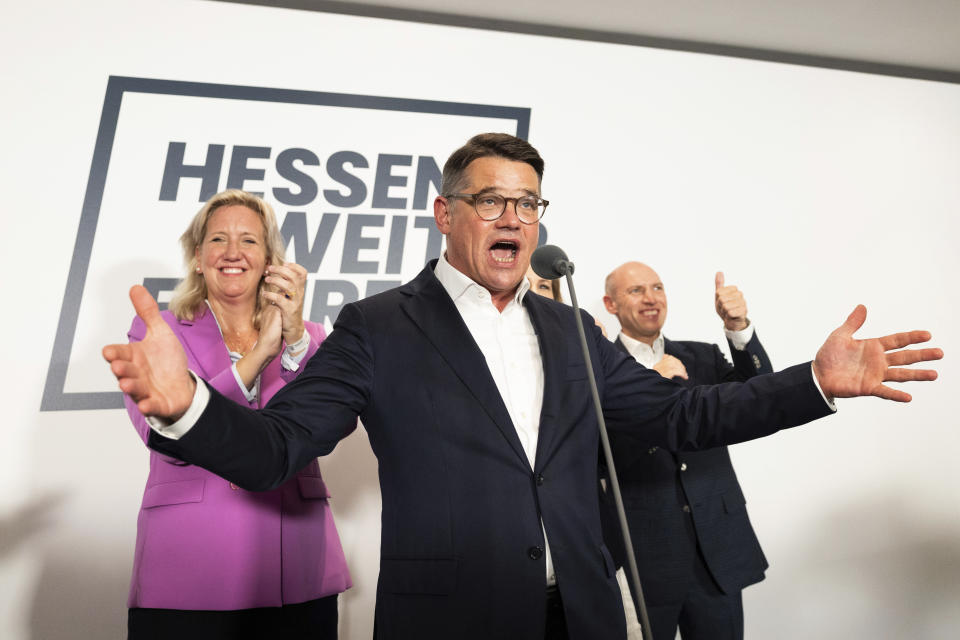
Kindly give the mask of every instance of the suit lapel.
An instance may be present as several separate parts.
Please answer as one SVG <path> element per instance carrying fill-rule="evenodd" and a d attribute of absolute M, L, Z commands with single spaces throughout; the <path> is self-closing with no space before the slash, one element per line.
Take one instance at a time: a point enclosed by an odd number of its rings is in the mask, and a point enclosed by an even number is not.
<path fill-rule="evenodd" d="M 401 308 L 421 330 L 426 338 L 444 359 L 467 389 L 475 398 L 525 465 L 529 465 L 515 428 L 490 372 L 484 357 L 447 292 L 433 273 L 434 263 L 430 263 L 409 286 L 410 297 L 401 303 Z"/>
<path fill-rule="evenodd" d="M 674 356 L 683 363 L 684 367 L 687 369 L 688 379 L 674 379 L 687 387 L 697 386 L 693 379 L 696 364 L 695 359 L 688 349 L 681 343 L 675 342 L 668 339 L 664 338 L 664 350 L 666 354 Z"/>
<path fill-rule="evenodd" d="M 537 335 L 543 367 L 544 390 L 535 461 L 538 470 L 545 466 L 560 440 L 558 432 L 559 428 L 559 417 L 567 371 L 568 355 L 566 342 L 559 315 L 554 307 L 533 294 L 528 293 L 524 298 L 524 305 L 528 312 Z"/>
<path fill-rule="evenodd" d="M 191 352 L 193 359 L 199 366 L 201 371 L 196 372 L 206 379 L 210 379 L 217 372 L 230 366 L 230 358 L 213 315 L 204 304 L 201 314 L 195 317 L 193 321 L 180 321 L 182 338 L 186 348 Z"/>
<path fill-rule="evenodd" d="M 629 356 L 630 355 L 629 351 L 622 341 L 621 341 L 619 334 L 617 338 L 614 342 L 615 346 L 623 352 Z"/>
<path fill-rule="evenodd" d="M 689 356 L 688 350 L 680 343 L 664 338 L 664 352 L 677 358 L 683 360 L 690 357 Z"/>

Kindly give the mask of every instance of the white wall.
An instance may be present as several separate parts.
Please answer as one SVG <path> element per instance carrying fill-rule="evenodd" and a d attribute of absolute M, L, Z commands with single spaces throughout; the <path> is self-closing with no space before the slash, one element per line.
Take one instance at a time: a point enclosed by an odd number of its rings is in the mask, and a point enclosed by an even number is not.
<path fill-rule="evenodd" d="M 552 203 L 545 221 L 551 236 L 576 262 L 579 299 L 615 330 L 600 301 L 603 276 L 625 259 L 642 259 L 657 267 L 669 290 L 667 336 L 720 341 L 720 324 L 712 312 L 713 273 L 720 268 L 747 293 L 752 317 L 777 368 L 810 359 L 824 338 L 859 301 L 870 309 L 865 336 L 922 326 L 947 353 L 938 383 L 912 388 L 914 403 L 900 407 L 875 400 L 840 401 L 839 414 L 813 425 L 735 448 L 734 458 L 752 518 L 771 565 L 766 581 L 745 591 L 748 636 L 759 638 L 948 638 L 960 634 L 960 474 L 952 463 L 960 441 L 951 399 L 957 388 L 957 249 L 960 201 L 960 93 L 958 86 L 610 45 L 187 0 L 74 3 L 59 1 L 6 8 L 0 31 L 0 64 L 6 84 L 0 163 L 6 191 L 2 247 L 5 351 L 2 384 L 9 396 L 0 472 L 0 638 L 124 638 L 125 606 L 137 509 L 146 473 L 146 453 L 121 410 L 39 412 L 109 75 L 513 106 L 531 108 L 530 138 L 548 161 L 543 193 Z M 342 637 L 370 638 L 377 563 L 379 503 L 374 462 L 361 432 L 321 461 L 356 585 L 343 599 Z M 84 303 L 90 323 L 124 327 L 131 315 L 122 298 L 127 273 L 107 270 L 86 282 Z M 145 229 L 136 252 L 151 261 L 176 263 L 177 246 Z M 72 367 L 95 371 L 97 343 L 76 345 Z M 143 276 L 131 269 L 130 285 Z"/>

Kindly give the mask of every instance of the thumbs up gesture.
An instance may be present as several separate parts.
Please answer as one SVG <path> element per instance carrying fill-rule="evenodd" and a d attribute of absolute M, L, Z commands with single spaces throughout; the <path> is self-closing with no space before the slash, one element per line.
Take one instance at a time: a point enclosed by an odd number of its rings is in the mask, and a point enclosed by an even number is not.
<path fill-rule="evenodd" d="M 715 278 L 715 309 L 722 320 L 726 329 L 732 331 L 739 331 L 745 329 L 749 324 L 747 317 L 747 307 L 744 295 L 736 286 L 725 286 L 724 272 L 717 272 Z"/>
<path fill-rule="evenodd" d="M 186 412 L 192 401 L 196 383 L 188 372 L 186 355 L 179 341 L 160 314 L 157 304 L 144 287 L 138 285 L 131 288 L 130 297 L 136 312 L 146 325 L 147 331 L 142 341 L 128 344 L 116 344 L 103 347 L 103 356 L 109 363 L 122 391 L 134 400 L 142 414 L 176 421 Z"/>

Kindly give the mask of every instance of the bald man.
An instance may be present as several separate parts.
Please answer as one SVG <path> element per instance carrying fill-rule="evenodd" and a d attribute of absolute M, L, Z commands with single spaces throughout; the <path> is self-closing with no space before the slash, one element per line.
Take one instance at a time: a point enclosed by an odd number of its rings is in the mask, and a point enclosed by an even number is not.
<path fill-rule="evenodd" d="M 743 637 L 742 588 L 763 579 L 767 563 L 748 518 L 743 496 L 726 447 L 687 453 L 674 453 L 611 434 L 618 474 L 654 639 L 674 640 L 678 627 L 684 640 L 738 639 Z M 644 263 L 630 262 L 619 267 L 606 278 L 605 308 L 618 318 L 622 328 L 615 344 L 643 365 L 689 386 L 744 380 L 758 374 L 772 372 L 772 366 L 748 318 L 745 297 L 735 286 L 725 286 L 722 272 L 715 275 L 715 309 L 722 320 L 734 363 L 730 365 L 716 345 L 699 342 L 666 340 L 661 331 L 667 316 L 667 300 L 663 283 L 655 271 Z M 623 544 L 618 527 L 606 526 L 616 520 L 608 511 L 604 526 L 609 547 L 623 553 Z M 604 507 L 612 508 L 612 500 L 603 500 Z"/>

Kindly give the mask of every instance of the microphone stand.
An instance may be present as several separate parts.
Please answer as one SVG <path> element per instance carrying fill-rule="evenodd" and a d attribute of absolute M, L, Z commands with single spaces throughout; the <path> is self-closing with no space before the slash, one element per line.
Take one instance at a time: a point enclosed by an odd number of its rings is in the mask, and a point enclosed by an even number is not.
<path fill-rule="evenodd" d="M 644 599 L 637 566 L 624 509 L 620 490 L 594 373 L 587 345 L 585 332 L 572 278 L 573 264 L 565 260 L 558 260 L 553 266 L 565 275 L 571 297 L 572 304 L 595 410 L 605 459 L 609 473 L 610 484 L 613 494 L 631 576 L 639 607 L 641 629 L 644 640 L 652 640 L 652 634 Z"/>

